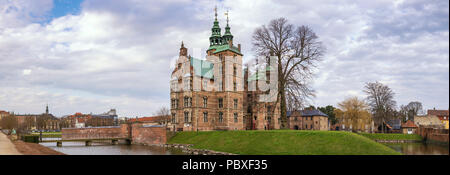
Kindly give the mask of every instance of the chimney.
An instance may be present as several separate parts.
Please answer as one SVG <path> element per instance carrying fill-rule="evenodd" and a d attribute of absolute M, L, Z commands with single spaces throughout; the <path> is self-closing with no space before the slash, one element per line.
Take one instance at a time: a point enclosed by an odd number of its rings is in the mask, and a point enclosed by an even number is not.
<path fill-rule="evenodd" d="M 238 44 L 238 51 L 241 52 L 241 44 Z"/>

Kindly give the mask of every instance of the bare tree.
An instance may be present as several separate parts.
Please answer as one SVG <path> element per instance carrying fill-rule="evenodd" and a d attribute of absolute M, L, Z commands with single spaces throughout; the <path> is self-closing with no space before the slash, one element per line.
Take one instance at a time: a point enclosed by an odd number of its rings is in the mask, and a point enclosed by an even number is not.
<path fill-rule="evenodd" d="M 414 102 L 410 102 L 406 107 L 407 116 L 408 118 L 406 119 L 410 120 L 414 120 L 414 116 L 419 115 L 417 114 L 422 113 L 422 103 L 417 101 L 412 101 Z"/>
<path fill-rule="evenodd" d="M 0 121 L 0 125 L 2 129 L 7 129 L 11 130 L 12 129 L 16 129 L 18 128 L 18 124 L 17 117 L 14 115 L 10 115 L 3 117 Z"/>
<path fill-rule="evenodd" d="M 276 104 L 280 103 L 281 121 L 281 128 L 287 128 L 287 121 L 286 112 L 289 106 L 290 109 L 296 109 L 303 106 L 308 99 L 314 96 L 314 92 L 309 85 L 309 81 L 311 80 L 314 66 L 316 62 L 319 61 L 325 50 L 318 38 L 311 28 L 304 26 L 295 27 L 291 24 L 289 24 L 285 18 L 280 18 L 270 21 L 268 28 L 264 25 L 256 29 L 253 35 L 253 45 L 258 55 L 265 58 L 276 57 L 278 66 L 278 88 Z"/>
<path fill-rule="evenodd" d="M 170 111 L 167 107 L 163 106 L 164 107 L 159 108 L 157 112 L 156 113 L 157 116 L 161 118 L 158 121 L 159 124 L 167 124 L 169 122 L 170 118 Z"/>
<path fill-rule="evenodd" d="M 364 92 L 368 95 L 367 97 L 368 103 L 371 108 L 372 113 L 375 120 L 378 124 L 382 124 L 382 132 L 384 133 L 385 130 L 384 125 L 385 122 L 393 117 L 393 111 L 395 111 L 396 101 L 394 101 L 394 93 L 389 87 L 378 82 L 374 82 L 376 83 L 366 83 Z"/>

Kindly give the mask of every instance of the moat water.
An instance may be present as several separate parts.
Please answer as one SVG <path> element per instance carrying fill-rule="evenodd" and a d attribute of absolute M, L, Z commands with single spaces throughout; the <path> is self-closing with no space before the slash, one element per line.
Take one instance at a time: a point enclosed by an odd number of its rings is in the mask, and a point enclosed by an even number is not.
<path fill-rule="evenodd" d="M 123 143 L 117 145 L 113 145 L 109 142 L 95 142 L 90 146 L 85 146 L 85 142 L 63 142 L 61 147 L 57 147 L 55 142 L 48 142 L 44 143 L 40 143 L 40 144 L 55 150 L 62 153 L 69 155 L 181 155 L 185 154 L 180 149 L 172 148 L 165 148 L 157 146 L 132 145 L 128 145 Z"/>
<path fill-rule="evenodd" d="M 63 142 L 63 146 L 59 147 L 56 146 L 56 142 L 49 142 L 45 143 L 39 143 L 57 151 L 70 155 L 182 155 L 187 153 L 183 153 L 181 149 L 171 148 L 166 148 L 155 146 L 133 145 L 129 145 L 122 143 L 117 145 L 113 145 L 109 142 L 96 142 L 92 143 L 92 146 L 85 146 L 85 142 Z M 385 145 L 405 155 L 449 155 L 449 146 L 447 145 L 434 144 L 420 143 L 382 143 Z M 55 138 L 50 138 L 53 140 Z"/>
<path fill-rule="evenodd" d="M 434 144 L 426 143 L 382 143 L 385 145 L 395 150 L 396 151 L 401 153 L 405 155 L 449 155 L 449 145 Z"/>

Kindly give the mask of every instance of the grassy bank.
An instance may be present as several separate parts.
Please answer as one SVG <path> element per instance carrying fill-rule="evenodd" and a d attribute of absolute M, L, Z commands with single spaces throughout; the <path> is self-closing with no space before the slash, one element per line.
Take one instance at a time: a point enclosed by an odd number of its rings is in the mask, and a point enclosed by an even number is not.
<path fill-rule="evenodd" d="M 421 141 L 422 139 L 423 138 L 419 135 L 415 134 L 396 134 L 378 133 L 361 133 L 360 135 L 364 136 L 373 140 L 408 140 Z"/>
<path fill-rule="evenodd" d="M 284 130 L 273 130 L 269 131 L 217 131 L 193 132 L 179 132 L 169 140 L 169 143 L 188 144 L 194 144 L 194 148 L 201 149 L 207 149 L 238 154 L 259 155 L 332 155 L 395 155 L 401 154 L 384 145 L 375 142 L 367 138 L 350 132 L 328 131 L 306 131 Z"/>
<path fill-rule="evenodd" d="M 42 135 L 43 138 L 57 138 L 61 137 L 62 133 L 60 132 L 43 132 Z M 38 133 L 32 133 L 32 135 L 40 135 L 40 133 L 36 132 Z"/>

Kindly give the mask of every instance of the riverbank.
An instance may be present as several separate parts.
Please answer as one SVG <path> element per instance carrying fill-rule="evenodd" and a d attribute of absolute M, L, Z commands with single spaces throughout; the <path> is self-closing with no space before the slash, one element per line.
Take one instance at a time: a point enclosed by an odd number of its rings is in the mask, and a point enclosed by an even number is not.
<path fill-rule="evenodd" d="M 416 134 L 408 134 L 380 133 L 360 133 L 358 134 L 373 140 L 377 142 L 384 143 L 404 143 L 421 142 L 424 140 L 423 139 L 420 135 Z"/>
<path fill-rule="evenodd" d="M 30 143 L 24 142 L 20 140 L 15 140 L 10 136 L 8 137 L 14 145 L 17 151 L 24 155 L 65 155 L 65 154 L 54 150 L 45 146 L 38 144 L 34 143 Z"/>
<path fill-rule="evenodd" d="M 214 131 L 192 132 L 179 132 L 167 142 L 170 144 L 193 144 L 192 148 L 199 149 L 211 150 L 236 154 L 253 155 L 399 155 L 401 154 L 390 148 L 374 141 L 368 138 L 354 133 L 337 131 L 310 131 L 288 130 L 271 130 L 269 131 Z"/>

